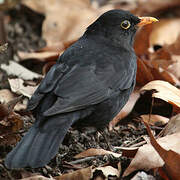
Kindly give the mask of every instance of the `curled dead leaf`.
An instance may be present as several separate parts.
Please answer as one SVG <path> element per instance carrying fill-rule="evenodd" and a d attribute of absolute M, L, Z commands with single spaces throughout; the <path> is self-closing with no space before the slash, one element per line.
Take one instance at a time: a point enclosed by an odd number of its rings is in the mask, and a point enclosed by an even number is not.
<path fill-rule="evenodd" d="M 25 86 L 24 84 L 24 80 L 22 79 L 17 78 L 15 79 L 8 79 L 11 89 L 13 92 L 21 95 L 21 94 L 29 98 L 31 97 L 35 90 L 36 90 L 37 86 L 28 86 L 30 85 Z"/>
<path fill-rule="evenodd" d="M 107 180 L 111 177 L 112 178 L 119 178 L 120 174 L 119 170 L 111 166 L 104 166 L 106 167 L 101 167 L 95 168 L 92 170 L 93 174 L 93 178 L 96 179 L 102 177 L 103 180 L 105 180 L 103 179 Z"/>
<path fill-rule="evenodd" d="M 149 91 L 155 90 L 153 94 L 152 93 L 152 97 L 158 98 L 163 100 L 171 104 L 175 107 L 177 112 L 180 112 L 180 90 L 174 86 L 169 83 L 164 81 L 156 80 L 157 81 L 152 81 L 141 88 L 140 92 Z"/>
<path fill-rule="evenodd" d="M 123 175 L 124 176 L 126 176 L 135 171 L 140 169 L 149 170 L 154 168 L 161 167 L 164 165 L 164 162 L 156 151 L 151 144 L 146 144 L 139 148 L 135 156 L 132 160 L 129 166 L 125 171 Z M 157 141 L 164 149 L 168 150 L 170 149 L 180 154 L 180 142 L 179 144 L 180 133 L 176 133 L 171 135 L 170 135 L 157 139 Z"/>
<path fill-rule="evenodd" d="M 171 150 L 166 150 L 160 145 L 158 143 L 154 137 L 148 124 L 149 123 L 144 122 L 145 125 L 147 129 L 148 133 L 150 137 L 150 141 L 152 145 L 158 153 L 163 160 L 165 164 L 164 163 L 163 169 L 164 167 L 164 171 L 170 179 L 177 180 L 179 180 L 180 174 L 180 152 L 178 153 L 170 149 Z"/>

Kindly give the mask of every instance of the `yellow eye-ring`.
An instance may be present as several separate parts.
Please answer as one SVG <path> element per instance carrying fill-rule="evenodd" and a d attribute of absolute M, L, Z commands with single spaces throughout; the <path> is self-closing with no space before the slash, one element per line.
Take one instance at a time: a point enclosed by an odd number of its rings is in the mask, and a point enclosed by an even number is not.
<path fill-rule="evenodd" d="M 121 24 L 121 27 L 124 29 L 128 29 L 131 25 L 131 24 L 128 20 L 124 20 Z"/>

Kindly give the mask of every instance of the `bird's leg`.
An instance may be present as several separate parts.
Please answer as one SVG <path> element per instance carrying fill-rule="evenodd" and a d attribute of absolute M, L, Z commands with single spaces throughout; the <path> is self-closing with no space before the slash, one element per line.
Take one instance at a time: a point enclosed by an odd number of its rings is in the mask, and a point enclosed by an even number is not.
<path fill-rule="evenodd" d="M 110 151 L 114 151 L 114 149 L 112 145 L 110 143 L 109 138 L 106 133 L 106 129 L 108 133 L 109 132 L 107 127 L 106 126 L 105 130 L 98 130 L 98 131 L 102 136 L 104 138 L 106 145 L 107 143 L 108 148 Z"/>

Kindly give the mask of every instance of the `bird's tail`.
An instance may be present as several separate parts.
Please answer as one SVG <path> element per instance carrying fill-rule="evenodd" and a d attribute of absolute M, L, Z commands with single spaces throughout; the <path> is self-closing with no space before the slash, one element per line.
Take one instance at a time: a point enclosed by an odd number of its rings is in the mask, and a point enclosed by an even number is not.
<path fill-rule="evenodd" d="M 66 120 L 60 127 L 56 127 L 52 128 L 51 125 L 52 123 L 49 126 L 46 122 L 47 127 L 45 127 L 46 129 L 41 131 L 40 128 L 33 125 L 27 133 L 23 138 L 17 145 L 7 156 L 5 160 L 5 163 L 6 167 L 11 169 L 14 168 L 32 167 L 34 168 L 41 167 L 47 164 L 56 154 L 58 150 L 60 143 L 62 143 L 63 139 L 71 125 L 72 125 L 73 121 L 70 121 Z M 49 122 L 52 122 L 51 119 Z"/>

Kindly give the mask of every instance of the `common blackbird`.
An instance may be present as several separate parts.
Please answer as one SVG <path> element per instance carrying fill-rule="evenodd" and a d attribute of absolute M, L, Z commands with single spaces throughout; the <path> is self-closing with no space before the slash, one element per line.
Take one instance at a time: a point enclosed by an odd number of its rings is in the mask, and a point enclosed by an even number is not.
<path fill-rule="evenodd" d="M 60 144 L 63 140 L 69 128 L 74 124 L 81 126 L 93 126 L 102 130 L 122 108 L 126 103 L 135 85 L 136 75 L 136 56 L 133 49 L 133 41 L 137 27 L 157 21 L 157 19 L 149 17 L 143 18 L 139 18 L 126 11 L 120 10 L 111 10 L 100 16 L 94 23 L 89 26 L 81 38 L 66 50 L 59 58 L 56 63 L 47 74 L 31 98 L 28 104 L 28 110 L 31 110 L 36 120 L 34 124 L 18 144 L 7 156 L 5 162 L 6 167 L 11 168 L 20 168 L 29 166 L 34 168 L 46 165 L 56 154 Z"/>

